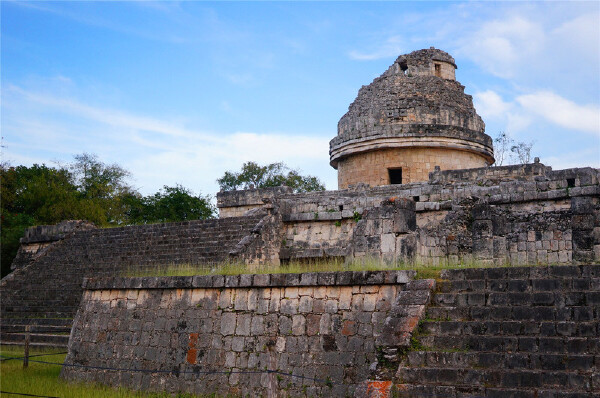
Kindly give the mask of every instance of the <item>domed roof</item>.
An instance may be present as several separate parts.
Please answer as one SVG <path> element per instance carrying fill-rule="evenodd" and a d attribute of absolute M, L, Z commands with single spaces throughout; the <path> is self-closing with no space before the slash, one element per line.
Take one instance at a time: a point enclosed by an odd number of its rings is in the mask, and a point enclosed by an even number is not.
<path fill-rule="evenodd" d="M 330 161 L 332 166 L 336 168 L 339 159 L 352 154 L 388 147 L 424 146 L 433 145 L 434 137 L 444 137 L 445 146 L 478 152 L 493 164 L 493 151 L 491 138 L 485 134 L 485 126 L 480 116 L 476 113 L 471 96 L 464 93 L 464 86 L 454 79 L 455 60 L 447 53 L 432 47 L 399 56 L 387 71 L 359 90 L 358 95 L 338 124 L 338 135 L 330 141 Z"/>

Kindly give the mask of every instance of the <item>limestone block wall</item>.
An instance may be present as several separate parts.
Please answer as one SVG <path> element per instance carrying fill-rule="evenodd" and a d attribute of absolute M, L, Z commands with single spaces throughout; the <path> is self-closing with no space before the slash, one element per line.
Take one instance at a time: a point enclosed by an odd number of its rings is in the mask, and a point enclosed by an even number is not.
<path fill-rule="evenodd" d="M 292 188 L 284 186 L 259 189 L 254 189 L 230 191 L 222 191 L 217 193 L 217 206 L 219 209 L 219 218 L 238 217 L 245 215 L 250 210 L 263 207 L 266 203 L 270 203 L 276 195 L 288 194 L 293 192 Z"/>
<path fill-rule="evenodd" d="M 433 264 L 468 261 L 495 264 L 567 264 L 580 262 L 587 263 L 600 260 L 600 188 L 598 184 L 598 170 L 589 168 L 554 171 L 541 164 L 432 172 L 429 182 L 376 187 L 358 186 L 352 189 L 305 194 L 291 194 L 278 196 L 274 202 L 282 217 L 284 233 L 282 238 L 280 257 L 286 259 L 325 257 L 344 257 L 348 259 L 364 256 L 384 258 L 388 261 L 405 261 L 412 256 L 413 260 Z M 413 200 L 417 228 L 404 236 L 392 231 L 394 213 L 399 199 Z"/>
<path fill-rule="evenodd" d="M 248 396 L 351 396 L 357 387 L 381 371 L 382 355 L 397 365 L 402 348 L 408 346 L 410 337 L 428 302 L 434 281 L 412 281 L 415 271 L 386 271 L 382 272 L 355 272 L 151 278 L 114 278 L 85 280 L 83 299 L 72 329 L 66 361 L 84 367 L 63 367 L 62 376 L 68 380 L 91 381 L 146 390 L 186 391 L 201 394 Z M 103 371 L 85 366 L 108 368 Z"/>
<path fill-rule="evenodd" d="M 344 189 L 351 185 L 363 183 L 373 186 L 390 185 L 389 168 L 402 168 L 402 184 L 429 180 L 429 173 L 433 172 L 438 165 L 443 170 L 478 168 L 485 167 L 487 163 L 485 158 L 477 153 L 443 148 L 392 148 L 356 154 L 343 159 L 338 162 L 338 189 Z"/>

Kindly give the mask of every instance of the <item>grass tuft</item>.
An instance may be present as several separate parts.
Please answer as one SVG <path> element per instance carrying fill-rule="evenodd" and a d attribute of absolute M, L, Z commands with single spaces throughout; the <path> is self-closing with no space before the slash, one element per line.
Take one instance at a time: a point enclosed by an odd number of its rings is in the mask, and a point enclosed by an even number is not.
<path fill-rule="evenodd" d="M 441 271 L 449 269 L 480 268 L 500 267 L 497 265 L 491 265 L 473 261 L 467 261 L 456 263 L 433 264 L 422 262 L 401 263 L 403 262 L 389 263 L 376 258 L 365 257 L 347 261 L 340 259 L 317 259 L 310 261 L 294 261 L 281 265 L 249 265 L 239 262 L 235 262 L 216 264 L 172 264 L 155 267 L 151 269 L 146 268 L 141 270 L 134 266 L 121 275 L 127 277 L 162 276 L 228 275 L 251 274 L 267 274 L 290 273 L 353 271 L 402 270 L 413 270 L 417 272 L 416 279 L 430 279 L 441 280 Z"/>

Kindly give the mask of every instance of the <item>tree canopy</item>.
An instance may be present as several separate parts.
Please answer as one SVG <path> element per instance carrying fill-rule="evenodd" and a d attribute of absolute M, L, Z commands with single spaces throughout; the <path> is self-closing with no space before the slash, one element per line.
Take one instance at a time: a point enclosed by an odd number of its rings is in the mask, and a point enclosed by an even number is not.
<path fill-rule="evenodd" d="M 134 194 L 128 195 L 125 199 L 128 211 L 128 217 L 131 222 L 135 224 L 141 224 L 213 218 L 216 213 L 216 209 L 210 201 L 209 195 L 204 197 L 200 195 L 196 196 L 188 189 L 180 185 L 173 187 L 165 186 L 161 190 L 153 195 L 144 197 Z"/>
<path fill-rule="evenodd" d="M 165 186 L 155 194 L 143 196 L 126 182 L 131 173 L 116 164 L 104 164 L 95 154 L 83 154 L 74 156 L 74 161 L 66 166 L 52 167 L 35 164 L 31 167 L 0 164 L 0 177 L 1 257 L 2 275 L 6 275 L 19 246 L 19 241 L 27 228 L 34 225 L 55 224 L 63 220 L 78 219 L 90 221 L 100 227 L 205 219 L 215 217 L 216 210 L 208 196 L 195 195 L 189 190 L 179 185 L 172 187 Z"/>
<path fill-rule="evenodd" d="M 316 177 L 310 175 L 306 176 L 301 175 L 297 170 L 291 169 L 282 162 L 273 163 L 263 166 L 261 166 L 254 162 L 250 161 L 244 163 L 240 172 L 227 171 L 217 181 L 222 191 L 228 191 L 240 189 L 275 187 L 284 185 L 292 188 L 296 192 L 321 191 L 325 189 L 323 183 Z"/>

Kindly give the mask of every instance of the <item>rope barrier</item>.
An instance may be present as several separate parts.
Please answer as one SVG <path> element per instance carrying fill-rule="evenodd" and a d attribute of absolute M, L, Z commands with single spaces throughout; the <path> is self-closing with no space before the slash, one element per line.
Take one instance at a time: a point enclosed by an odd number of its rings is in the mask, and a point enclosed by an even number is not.
<path fill-rule="evenodd" d="M 39 395 L 24 393 L 12 392 L 4 391 L 0 391 L 0 394 L 4 394 L 15 395 L 32 397 L 47 398 L 61 398 L 59 397 L 53 396 Z"/>
<path fill-rule="evenodd" d="M 56 353 L 39 354 L 33 355 L 29 355 L 29 358 L 34 357 L 49 356 L 53 355 L 57 355 L 68 354 L 68 352 L 58 352 Z M 24 357 L 7 357 L 0 355 L 0 361 L 17 360 L 22 360 L 26 358 Z"/>
<path fill-rule="evenodd" d="M 276 370 L 257 370 L 253 371 L 231 370 L 226 371 L 212 370 L 179 371 L 175 370 L 138 369 L 122 368 L 117 368 L 105 366 L 95 366 L 89 365 L 73 364 L 34 360 L 30 360 L 29 362 L 42 364 L 63 366 L 77 368 L 123 372 L 153 373 L 166 374 L 193 374 L 197 375 L 202 374 L 223 374 L 227 375 L 236 374 L 263 374 L 263 373 L 279 375 L 294 378 L 309 380 L 325 384 L 327 386 L 331 387 L 335 385 L 345 385 L 342 383 L 337 383 L 327 379 L 327 380 L 291 374 Z M 0 391 L 0 393 L 43 398 L 61 398 L 59 397 L 37 395 L 22 393 Z M 60 353 L 56 353 L 33 355 L 29 357 L 66 354 L 65 351 Z M 6 357 L 1 360 L 22 360 L 25 358 L 19 357 Z M 420 393 L 419 396 L 440 397 L 440 394 L 424 394 Z M 483 398 L 483 396 L 475 396 L 474 394 L 473 398 Z"/>

